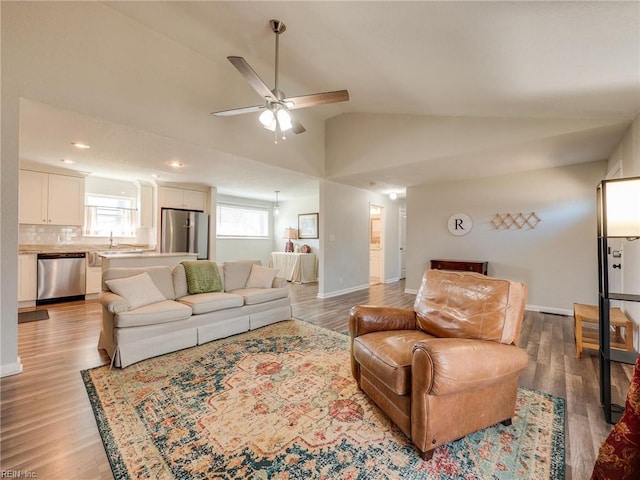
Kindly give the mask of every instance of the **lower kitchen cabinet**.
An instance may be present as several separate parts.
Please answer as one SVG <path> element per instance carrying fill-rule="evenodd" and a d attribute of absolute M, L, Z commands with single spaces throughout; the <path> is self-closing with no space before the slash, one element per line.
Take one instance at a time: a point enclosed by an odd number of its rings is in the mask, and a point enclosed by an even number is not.
<path fill-rule="evenodd" d="M 18 257 L 18 275 L 17 294 L 19 302 L 26 301 L 35 301 L 37 296 L 37 254 L 20 254 Z"/>
<path fill-rule="evenodd" d="M 102 266 L 96 267 L 87 267 L 86 272 L 86 294 L 96 294 L 100 292 L 102 288 Z"/>

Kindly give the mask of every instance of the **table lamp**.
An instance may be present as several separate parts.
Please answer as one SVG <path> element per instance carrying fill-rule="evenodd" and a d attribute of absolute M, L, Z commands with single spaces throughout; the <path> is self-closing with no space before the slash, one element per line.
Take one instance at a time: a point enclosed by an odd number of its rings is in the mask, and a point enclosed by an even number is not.
<path fill-rule="evenodd" d="M 290 227 L 285 229 L 283 237 L 283 238 L 288 240 L 288 241 L 285 245 L 285 252 L 294 252 L 294 245 L 292 241 L 290 240 L 294 239 L 298 239 L 297 233 L 296 229 Z"/>

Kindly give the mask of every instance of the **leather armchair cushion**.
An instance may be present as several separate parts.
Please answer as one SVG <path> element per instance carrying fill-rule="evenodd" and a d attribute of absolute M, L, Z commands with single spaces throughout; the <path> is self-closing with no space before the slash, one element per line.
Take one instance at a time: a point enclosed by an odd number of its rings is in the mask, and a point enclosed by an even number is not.
<path fill-rule="evenodd" d="M 518 340 L 520 324 L 519 319 L 523 316 L 524 304 L 522 300 L 526 294 L 526 286 L 520 283 L 467 272 L 428 270 L 422 281 L 414 306 L 417 316 L 417 327 L 437 337 L 469 338 L 492 341 L 507 344 L 513 344 Z"/>
<path fill-rule="evenodd" d="M 421 340 L 426 340 L 432 337 L 424 332 L 417 330 L 398 330 L 369 333 L 356 338 L 353 344 L 353 355 L 362 368 L 374 373 L 377 378 L 391 390 L 399 395 L 408 395 L 411 391 L 411 373 L 412 353 L 414 345 Z"/>

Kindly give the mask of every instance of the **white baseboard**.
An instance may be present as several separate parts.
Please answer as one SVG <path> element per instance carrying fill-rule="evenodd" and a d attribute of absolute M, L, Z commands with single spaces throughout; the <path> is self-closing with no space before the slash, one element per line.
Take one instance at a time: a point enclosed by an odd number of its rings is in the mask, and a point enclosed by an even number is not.
<path fill-rule="evenodd" d="M 318 293 L 317 298 L 323 299 L 330 298 L 350 293 L 366 289 L 370 287 L 369 283 L 364 285 L 356 286 L 341 290 L 325 293 Z"/>
<path fill-rule="evenodd" d="M 413 295 L 417 295 L 418 290 L 414 289 L 411 289 L 405 288 L 404 293 L 413 294 Z"/>
<path fill-rule="evenodd" d="M 387 279 L 383 282 L 386 284 L 388 284 L 392 283 L 397 282 L 400 280 L 399 277 L 395 277 L 393 278 Z"/>
<path fill-rule="evenodd" d="M 21 362 L 20 357 L 17 357 L 17 361 L 13 363 L 0 365 L 0 377 L 4 377 L 19 374 L 23 372 L 23 367 Z"/>

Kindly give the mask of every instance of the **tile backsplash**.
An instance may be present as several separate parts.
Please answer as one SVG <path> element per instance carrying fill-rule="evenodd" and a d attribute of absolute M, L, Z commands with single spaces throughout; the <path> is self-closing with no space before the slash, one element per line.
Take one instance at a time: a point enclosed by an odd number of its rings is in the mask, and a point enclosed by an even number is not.
<path fill-rule="evenodd" d="M 104 237 L 87 237 L 82 235 L 82 227 L 76 226 L 34 225 L 29 225 L 21 224 L 19 227 L 19 244 L 24 245 L 35 245 L 39 244 L 52 245 L 91 244 L 105 244 L 109 242 L 109 239 Z M 121 243 L 151 244 L 155 244 L 154 238 L 155 230 L 143 228 L 139 228 L 137 237 L 130 238 L 113 238 Z"/>
<path fill-rule="evenodd" d="M 84 244 L 85 240 L 82 234 L 82 227 L 77 227 L 46 225 L 19 225 L 19 244 L 68 244 L 79 243 L 81 239 Z M 103 244 L 105 239 L 95 239 L 100 240 Z"/>

